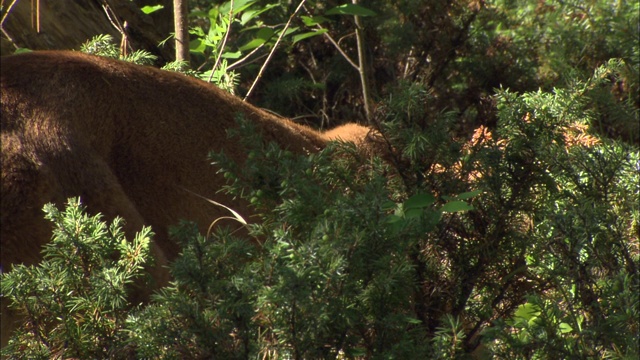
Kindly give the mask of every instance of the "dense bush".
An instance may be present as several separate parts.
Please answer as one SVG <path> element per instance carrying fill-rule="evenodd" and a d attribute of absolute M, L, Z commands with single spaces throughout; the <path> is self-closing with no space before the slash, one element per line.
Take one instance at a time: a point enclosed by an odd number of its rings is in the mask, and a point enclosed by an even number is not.
<path fill-rule="evenodd" d="M 4 357 L 29 359 L 76 358 L 112 358 L 118 355 L 122 348 L 113 345 L 126 343 L 127 335 L 124 329 L 129 312 L 133 309 L 127 296 L 134 280 L 143 278 L 143 267 L 149 260 L 150 229 L 146 228 L 131 241 L 127 241 L 122 230 L 122 219 L 117 219 L 108 227 L 99 216 L 88 217 L 77 199 L 72 199 L 63 213 L 49 203 L 44 209 L 47 218 L 54 223 L 53 240 L 43 248 L 44 261 L 37 266 L 15 265 L 11 272 L 3 274 L 1 283 L 2 295 L 12 301 L 11 307 L 26 316 L 25 322 L 2 351 Z"/>
<path fill-rule="evenodd" d="M 89 229 L 84 233 L 58 231 L 40 268 L 21 268 L 3 275 L 2 289 L 30 319 L 4 353 L 19 357 L 113 357 L 124 354 L 145 358 L 412 359 L 492 358 L 525 359 L 634 359 L 640 356 L 640 244 L 640 152 L 638 148 L 638 64 L 637 2 L 531 1 L 516 2 L 371 1 L 362 5 L 379 15 L 364 18 L 370 62 L 367 67 L 378 102 L 371 121 L 386 152 L 383 159 L 366 157 L 352 145 L 336 143 L 318 154 L 299 156 L 262 141 L 249 122 L 239 118 L 240 129 L 230 135 L 247 147 L 248 161 L 237 165 L 221 154 L 210 155 L 229 182 L 226 191 L 253 204 L 257 214 L 243 233 L 221 227 L 205 237 L 185 222 L 173 234 L 183 251 L 172 267 L 174 282 L 139 309 L 125 303 L 125 285 L 137 272 L 142 259 L 114 261 L 113 253 L 131 253 L 124 246 L 143 249 L 143 237 L 127 246 L 115 225 L 107 235 L 96 218 L 81 217 L 76 203 L 62 214 L 46 208 L 61 229 Z M 296 88 L 297 101 L 280 101 L 262 94 L 262 100 L 291 105 L 293 113 L 307 108 L 303 96 L 321 96 L 312 112 L 335 111 L 334 115 L 354 112 L 336 105 L 343 94 L 355 94 L 357 81 L 320 35 L 309 41 L 291 41 L 296 56 L 275 57 L 272 73 L 265 73 L 267 88 Z M 291 11 L 283 3 L 246 19 L 282 22 Z M 333 34 L 352 31 L 349 15 L 322 24 Z M 115 273 L 114 292 L 102 294 L 101 281 Z M 245 45 L 258 25 L 236 35 Z M 339 4 L 313 2 L 319 14 Z M 355 43 L 345 40 L 347 52 L 355 52 Z M 111 244 L 99 251 L 93 241 Z M 294 63 L 306 64 L 303 72 Z"/>
<path fill-rule="evenodd" d="M 75 343 L 88 354 L 111 354 L 119 348 L 146 358 L 336 358 L 461 358 L 472 352 L 508 358 L 632 358 L 638 355 L 638 283 L 639 153 L 627 145 L 583 133 L 594 103 L 593 89 L 606 85 L 622 64 L 615 61 L 598 69 L 592 77 L 562 90 L 516 94 L 505 90 L 498 92 L 498 129 L 479 131 L 472 142 L 449 141 L 453 115 L 421 113 L 421 100 L 428 101 L 427 93 L 412 85 L 397 93 L 419 95 L 388 102 L 380 127 L 394 150 L 395 167 L 378 159 L 365 158 L 351 145 L 337 144 L 316 155 L 298 156 L 261 141 L 253 129 L 245 120 L 235 136 L 248 147 L 249 160 L 240 167 L 219 154 L 212 155 L 231 183 L 226 190 L 251 202 L 262 215 L 249 226 L 250 238 L 240 239 L 221 228 L 207 239 L 185 223 L 173 235 L 183 243 L 181 257 L 173 264 L 174 284 L 160 291 L 149 306 L 128 313 L 124 323 L 123 290 L 96 296 L 105 273 L 124 274 L 121 270 L 101 270 L 110 253 L 124 245 L 116 228 L 112 248 L 84 250 L 75 239 L 103 239 L 95 218 L 86 219 L 93 227 L 76 225 L 81 218 L 76 207 L 67 209 L 67 221 L 56 211 L 49 216 L 72 229 L 89 229 L 85 236 L 66 236 L 60 231 L 48 251 L 74 246 L 60 262 L 55 255 L 47 255 L 44 270 L 57 263 L 55 272 L 23 267 L 3 277 L 3 290 L 33 317 L 8 352 L 27 342 L 43 355 L 62 351 L 73 357 Z M 65 293 L 75 285 L 74 297 L 29 295 L 38 288 Z M 104 317 L 88 321 L 70 310 L 104 311 Z M 59 299 L 58 308 L 38 303 L 41 299 Z M 423 122 L 432 122 L 426 131 L 415 125 Z M 75 268 L 87 277 L 72 276 Z M 90 260 L 99 265 L 81 267 Z M 47 285 L 58 278 L 59 286 Z"/>

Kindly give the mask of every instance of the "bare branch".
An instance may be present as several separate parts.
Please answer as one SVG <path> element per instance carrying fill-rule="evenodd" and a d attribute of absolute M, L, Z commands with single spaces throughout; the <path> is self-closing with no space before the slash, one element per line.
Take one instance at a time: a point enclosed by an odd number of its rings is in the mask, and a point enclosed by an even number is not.
<path fill-rule="evenodd" d="M 263 64 L 257 76 L 246 95 L 242 101 L 246 101 L 251 94 L 254 88 L 260 79 L 266 67 L 276 50 L 278 46 L 285 34 L 293 19 L 302 7 L 307 0 L 302 0 L 292 15 L 291 15 L 273 47 L 267 58 Z"/>

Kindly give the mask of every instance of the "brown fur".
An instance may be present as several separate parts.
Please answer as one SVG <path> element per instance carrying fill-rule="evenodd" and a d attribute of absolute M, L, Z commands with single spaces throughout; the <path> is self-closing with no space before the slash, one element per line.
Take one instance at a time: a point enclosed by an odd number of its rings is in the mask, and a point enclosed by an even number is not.
<path fill-rule="evenodd" d="M 91 213 L 102 212 L 108 220 L 118 215 L 126 219 L 126 232 L 130 236 L 144 225 L 151 225 L 156 235 L 153 251 L 160 266 L 179 252 L 177 246 L 168 239 L 167 228 L 182 219 L 195 220 L 203 232 L 213 220 L 228 213 L 190 193 L 195 193 L 227 205 L 245 216 L 250 212 L 246 204 L 218 192 L 225 181 L 207 159 L 208 151 L 222 151 L 240 162 L 245 156 L 244 149 L 227 135 L 226 130 L 235 126 L 238 112 L 252 121 L 267 141 L 274 141 L 293 151 L 301 153 L 317 151 L 333 138 L 364 144 L 368 128 L 352 125 L 323 134 L 273 115 L 247 104 L 209 84 L 179 74 L 74 52 L 36 52 L 1 58 L 1 117 L 2 155 L 0 237 L 2 249 L 1 263 L 5 272 L 15 263 L 33 264 L 39 260 L 42 245 L 50 240 L 51 225 L 43 219 L 42 206 L 49 201 L 62 205 L 67 198 L 78 195 Z M 2 343 L 6 344 L 9 322 L 3 304 Z M 166 281 L 166 270 L 159 266 L 153 275 L 160 282 Z"/>

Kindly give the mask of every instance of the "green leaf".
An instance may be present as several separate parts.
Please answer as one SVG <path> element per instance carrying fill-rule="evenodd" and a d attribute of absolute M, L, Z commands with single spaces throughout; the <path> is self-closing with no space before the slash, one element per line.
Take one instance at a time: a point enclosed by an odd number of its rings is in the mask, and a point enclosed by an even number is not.
<path fill-rule="evenodd" d="M 345 4 L 333 8 L 326 12 L 326 15 L 344 15 L 365 16 L 374 16 L 377 14 L 371 10 L 370 10 L 359 5 L 353 4 Z"/>
<path fill-rule="evenodd" d="M 226 52 L 221 55 L 222 58 L 229 59 L 237 59 L 241 57 L 242 54 L 239 50 L 238 52 Z"/>
<path fill-rule="evenodd" d="M 405 209 L 418 208 L 423 208 L 432 205 L 435 201 L 435 197 L 430 194 L 416 194 L 409 198 L 404 204 Z"/>
<path fill-rule="evenodd" d="M 390 200 L 386 200 L 381 206 L 381 209 L 384 211 L 392 210 L 397 208 L 398 204 Z"/>
<path fill-rule="evenodd" d="M 201 40 L 199 39 L 195 39 L 190 41 L 189 46 L 190 52 L 195 53 L 203 53 L 206 48 L 206 44 Z"/>
<path fill-rule="evenodd" d="M 321 29 L 319 30 L 300 34 L 293 36 L 293 42 L 294 44 L 299 41 L 315 36 L 323 34 L 327 32 L 329 30 L 325 29 Z"/>
<path fill-rule="evenodd" d="M 237 14 L 245 10 L 258 1 L 256 0 L 235 0 L 233 3 L 233 10 L 234 14 Z M 221 13 L 228 14 L 230 9 L 231 2 L 229 1 L 220 6 L 220 9 L 219 7 Z"/>
<path fill-rule="evenodd" d="M 165 7 L 162 5 L 146 5 L 148 6 L 143 6 L 141 9 L 142 12 L 146 14 L 150 14 L 159 10 L 163 9 Z"/>
<path fill-rule="evenodd" d="M 287 36 L 299 30 L 299 27 L 289 27 L 285 32 L 284 36 Z M 277 32 L 278 36 L 280 35 L 281 31 L 281 30 Z"/>
<path fill-rule="evenodd" d="M 396 223 L 404 219 L 400 216 L 393 214 L 395 215 L 391 215 L 387 216 L 386 221 L 386 223 L 391 224 Z"/>
<path fill-rule="evenodd" d="M 256 33 L 256 37 L 262 39 L 266 41 L 270 39 L 273 36 L 274 32 L 271 28 L 265 27 L 263 28 L 262 28 Z"/>
<path fill-rule="evenodd" d="M 245 12 L 241 15 L 240 20 L 241 25 L 245 25 L 259 14 L 258 10 L 250 10 Z"/>
<path fill-rule="evenodd" d="M 463 193 L 458 195 L 456 198 L 459 200 L 465 200 L 476 196 L 482 193 L 482 190 L 478 189 L 472 191 Z"/>
<path fill-rule="evenodd" d="M 562 322 L 564 323 L 560 323 L 559 328 L 560 328 L 560 332 L 564 334 L 567 333 L 572 332 L 573 330 L 573 329 L 569 324 Z"/>
<path fill-rule="evenodd" d="M 330 21 L 328 18 L 321 16 L 311 16 L 313 17 L 307 16 L 301 16 L 302 20 L 305 25 L 310 27 L 313 26 L 317 25 Z"/>
<path fill-rule="evenodd" d="M 529 303 L 521 304 L 514 313 L 514 317 L 523 319 L 529 322 L 536 319 L 540 313 L 540 309 L 537 305 Z"/>
<path fill-rule="evenodd" d="M 470 205 L 463 201 L 457 200 L 458 201 L 453 201 L 449 202 L 440 209 L 444 212 L 456 212 L 472 210 L 475 209 Z"/>
<path fill-rule="evenodd" d="M 254 10 L 249 10 L 247 11 L 242 14 L 240 22 L 243 26 L 247 24 L 248 22 L 257 17 L 263 13 L 268 11 L 277 6 L 277 4 L 271 4 L 262 8 Z"/>
<path fill-rule="evenodd" d="M 244 45 L 238 48 L 241 51 L 245 51 L 254 49 L 262 45 L 268 41 L 272 37 L 274 33 L 272 29 L 266 27 L 261 29 L 256 33 L 256 37 Z"/>
<path fill-rule="evenodd" d="M 478 195 L 482 193 L 482 190 L 478 189 L 473 191 L 472 191 L 453 196 L 449 196 L 443 195 L 442 197 L 445 201 L 460 200 L 465 200 L 473 197 Z"/>
<path fill-rule="evenodd" d="M 33 51 L 32 50 L 27 48 L 19 48 L 15 50 L 14 54 L 28 53 Z"/>
<path fill-rule="evenodd" d="M 404 216 L 407 219 L 417 218 L 421 217 L 424 212 L 422 209 L 416 208 L 410 208 L 405 211 Z"/>

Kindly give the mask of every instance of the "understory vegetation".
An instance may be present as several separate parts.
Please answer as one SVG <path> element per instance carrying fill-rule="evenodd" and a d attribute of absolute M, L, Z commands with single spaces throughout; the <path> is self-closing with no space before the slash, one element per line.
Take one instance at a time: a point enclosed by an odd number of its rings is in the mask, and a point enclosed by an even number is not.
<path fill-rule="evenodd" d="M 238 117 L 239 128 L 228 135 L 247 147 L 247 162 L 238 165 L 219 152 L 210 156 L 229 183 L 223 190 L 252 204 L 257 214 L 240 233 L 233 227 L 217 227 L 203 235 L 188 220 L 176 226 L 172 237 L 181 244 L 181 255 L 171 266 L 173 283 L 157 291 L 148 304 L 131 303 L 127 296 L 145 276 L 144 265 L 149 262 L 150 228 L 125 242 L 120 220 L 106 225 L 99 216 L 86 216 L 78 199 L 71 199 L 64 211 L 48 205 L 44 210 L 56 229 L 40 266 L 18 266 L 2 276 L 2 292 L 27 319 L 2 354 L 12 358 L 296 359 L 637 359 L 640 355 L 640 190 L 638 1 L 443 1 L 369 1 L 357 5 L 331 1 L 307 1 L 287 31 L 283 26 L 299 4 L 238 1 L 229 17 L 230 3 L 193 2 L 192 54 L 204 62 L 221 57 L 213 76 L 229 90 L 246 95 L 252 79 L 262 78 L 250 100 L 285 115 L 307 114 L 306 123 L 319 128 L 337 124 L 338 117 L 371 125 L 382 156 L 369 157 L 352 144 L 336 142 L 317 154 L 297 155 L 262 140 L 249 121 Z M 263 74 L 254 60 L 263 58 L 274 46 L 281 30 L 285 34 Z M 346 53 L 359 65 L 366 79 L 345 58 Z M 362 25 L 360 39 L 355 33 L 356 22 Z"/>

